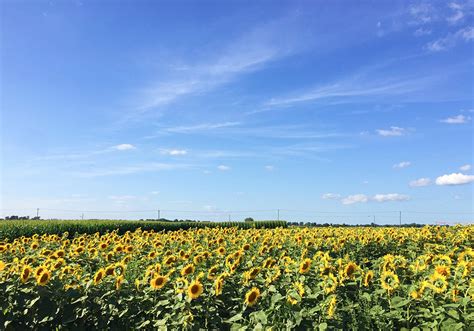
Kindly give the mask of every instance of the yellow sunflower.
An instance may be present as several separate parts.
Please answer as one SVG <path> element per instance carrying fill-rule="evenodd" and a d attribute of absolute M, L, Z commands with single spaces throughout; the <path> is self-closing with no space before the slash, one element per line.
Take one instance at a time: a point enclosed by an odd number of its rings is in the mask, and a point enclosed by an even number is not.
<path fill-rule="evenodd" d="M 153 289 L 158 290 L 164 287 L 168 280 L 169 279 L 165 276 L 157 275 L 157 276 L 150 280 L 150 285 Z"/>
<path fill-rule="evenodd" d="M 44 269 L 42 273 L 37 276 L 36 281 L 37 279 L 37 284 L 43 286 L 47 284 L 51 278 L 51 274 L 49 270 L 45 269 Z"/>
<path fill-rule="evenodd" d="M 198 280 L 194 280 L 189 286 L 187 290 L 188 297 L 193 300 L 193 299 L 197 299 L 203 292 L 203 286 Z"/>
<path fill-rule="evenodd" d="M 369 284 L 372 280 L 374 276 L 374 272 L 370 270 L 371 271 L 369 271 L 365 274 L 364 281 L 364 286 L 367 287 L 369 286 Z"/>
<path fill-rule="evenodd" d="M 353 278 L 356 271 L 358 267 L 355 263 L 351 262 L 350 262 L 345 266 L 344 271 L 344 273 L 345 277 L 353 279 L 351 278 Z"/>
<path fill-rule="evenodd" d="M 327 314 L 328 319 L 332 319 L 334 315 L 337 301 L 336 295 L 333 295 L 330 300 L 329 303 L 328 307 Z"/>
<path fill-rule="evenodd" d="M 96 285 L 100 283 L 105 276 L 105 270 L 102 268 L 98 270 L 94 276 L 94 284 Z"/>
<path fill-rule="evenodd" d="M 22 283 L 25 283 L 29 278 L 32 273 L 32 269 L 31 267 L 27 265 L 28 266 L 24 266 L 21 272 L 20 279 Z"/>
<path fill-rule="evenodd" d="M 260 291 L 258 288 L 254 287 L 246 293 L 245 298 L 245 304 L 248 306 L 254 306 L 260 296 Z"/>
<path fill-rule="evenodd" d="M 185 266 L 181 269 L 181 276 L 185 276 L 194 273 L 195 269 L 194 265 L 192 263 Z"/>
<path fill-rule="evenodd" d="M 299 269 L 299 273 L 303 274 L 308 272 L 310 269 L 311 263 L 311 259 L 307 258 L 305 258 L 300 264 Z"/>
<path fill-rule="evenodd" d="M 382 274 L 380 279 L 382 288 L 383 288 L 389 292 L 391 292 L 398 288 L 399 284 L 399 279 L 397 275 L 392 271 L 385 270 Z"/>

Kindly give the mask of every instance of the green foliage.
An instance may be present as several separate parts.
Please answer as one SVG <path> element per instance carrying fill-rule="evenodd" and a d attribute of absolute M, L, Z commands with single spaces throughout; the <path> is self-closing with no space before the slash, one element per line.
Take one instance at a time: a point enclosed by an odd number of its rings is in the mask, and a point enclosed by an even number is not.
<path fill-rule="evenodd" d="M 16 220 L 14 221 L 0 221 L 0 240 L 12 239 L 24 236 L 31 236 L 35 234 L 62 234 L 66 232 L 72 237 L 76 233 L 90 234 L 97 233 L 103 234 L 115 230 L 122 234 L 128 231 L 133 231 L 139 228 L 143 230 L 165 231 L 184 230 L 193 228 L 236 227 L 241 229 L 256 228 L 266 228 L 287 227 L 286 221 L 257 221 L 250 224 L 247 222 L 169 222 L 153 221 L 99 220 L 34 220 Z"/>

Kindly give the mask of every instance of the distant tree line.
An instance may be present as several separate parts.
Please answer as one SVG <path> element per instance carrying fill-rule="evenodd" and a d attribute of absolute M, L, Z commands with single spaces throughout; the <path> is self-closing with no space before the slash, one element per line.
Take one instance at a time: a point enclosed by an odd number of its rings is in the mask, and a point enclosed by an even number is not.
<path fill-rule="evenodd" d="M 40 218 L 41 217 L 37 216 L 30 218 L 30 216 L 24 216 L 10 215 L 12 216 L 7 216 L 3 219 L 4 218 L 0 218 L 0 220 L 40 220 Z"/>

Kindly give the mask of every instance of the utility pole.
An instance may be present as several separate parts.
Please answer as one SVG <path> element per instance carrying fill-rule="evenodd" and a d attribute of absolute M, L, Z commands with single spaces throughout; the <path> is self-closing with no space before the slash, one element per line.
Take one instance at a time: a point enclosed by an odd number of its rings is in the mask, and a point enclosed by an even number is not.
<path fill-rule="evenodd" d="M 229 223 L 231 220 L 231 215 L 229 213 L 228 218 Z"/>
<path fill-rule="evenodd" d="M 279 222 L 280 218 L 280 209 L 277 209 L 277 219 Z"/>
<path fill-rule="evenodd" d="M 37 217 L 39 216 L 39 208 L 37 208 L 36 218 Z"/>
<path fill-rule="evenodd" d="M 84 219 L 84 213 L 82 213 L 81 218 L 83 221 Z"/>
<path fill-rule="evenodd" d="M 402 224 L 402 213 L 403 212 L 399 211 L 399 218 L 400 228 Z"/>
<path fill-rule="evenodd" d="M 160 218 L 160 210 L 157 210 L 158 221 Z"/>

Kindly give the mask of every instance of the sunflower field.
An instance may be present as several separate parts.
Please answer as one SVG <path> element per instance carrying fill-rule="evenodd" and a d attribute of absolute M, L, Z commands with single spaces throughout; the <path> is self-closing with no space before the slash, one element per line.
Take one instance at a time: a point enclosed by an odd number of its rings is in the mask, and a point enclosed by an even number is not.
<path fill-rule="evenodd" d="M 266 229 L 212 228 L 193 228 L 167 232 L 139 229 L 121 234 L 117 231 L 89 234 L 38 234 L 3 240 L 0 244 L 0 329 L 13 330 L 83 330 L 87 328 L 112 330 L 161 329 L 261 330 L 390 329 L 422 330 L 422 329 L 474 330 L 473 226 L 438 227 L 427 226 L 423 228 L 366 227 L 362 228 L 313 228 L 297 227 Z"/>

